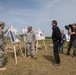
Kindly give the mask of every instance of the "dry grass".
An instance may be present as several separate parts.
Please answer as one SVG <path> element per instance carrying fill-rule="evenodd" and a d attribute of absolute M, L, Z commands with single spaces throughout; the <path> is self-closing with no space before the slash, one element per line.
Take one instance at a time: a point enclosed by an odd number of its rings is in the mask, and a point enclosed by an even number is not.
<path fill-rule="evenodd" d="M 54 66 L 52 65 L 53 55 L 53 51 L 52 47 L 49 47 L 48 45 L 48 51 L 44 51 L 46 50 L 44 48 L 40 49 L 39 50 L 37 54 L 38 59 L 36 59 L 36 60 L 31 58 L 29 59 L 25 57 L 26 58 L 20 57 L 22 56 L 18 54 L 18 63 L 19 64 L 15 65 L 13 54 L 11 51 L 12 50 L 9 50 L 5 51 L 5 61 L 7 68 L 5 71 L 1 72 L 0 71 L 0 75 L 76 75 L 76 58 L 72 58 L 72 57 L 73 56 L 68 56 L 64 54 L 60 54 L 61 60 L 61 66 Z M 47 43 L 53 43 L 49 40 L 44 41 Z M 65 52 L 66 54 L 67 45 L 66 43 L 65 46 Z M 8 40 L 8 46 L 11 46 L 10 42 Z M 71 54 L 72 55 L 72 51 Z M 41 41 L 40 42 L 41 44 Z"/>

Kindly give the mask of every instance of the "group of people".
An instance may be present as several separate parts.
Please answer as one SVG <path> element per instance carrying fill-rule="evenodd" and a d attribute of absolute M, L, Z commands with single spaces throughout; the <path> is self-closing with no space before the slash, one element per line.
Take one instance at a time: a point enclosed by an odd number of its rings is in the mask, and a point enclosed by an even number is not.
<path fill-rule="evenodd" d="M 57 22 L 58 21 L 54 20 L 52 22 L 52 37 L 53 43 L 54 57 L 54 63 L 52 64 L 56 65 L 60 65 L 60 58 L 59 53 L 61 48 L 61 53 L 63 53 L 64 47 L 64 43 L 66 40 L 66 35 L 64 34 L 64 30 L 60 31 L 59 27 L 57 26 Z M 76 25 L 74 22 L 71 27 L 69 27 L 68 31 L 68 35 L 70 35 L 70 40 L 68 46 L 67 55 L 70 55 L 70 51 L 73 45 L 74 49 L 73 56 L 74 58 L 76 55 Z"/>
<path fill-rule="evenodd" d="M 26 54 L 27 52 L 27 57 L 31 57 L 30 56 L 35 59 L 37 58 L 35 52 L 34 41 L 35 43 L 35 35 L 33 31 L 32 30 L 32 26 L 29 26 L 28 29 L 27 33 L 19 35 L 15 35 L 18 36 L 26 36 L 26 52 L 27 50 Z M 5 32 L 4 30 L 3 32 L 4 26 L 5 28 L 5 23 L 4 22 L 0 22 L 0 70 L 2 71 L 6 69 L 6 67 L 4 65 L 4 53 L 6 42 L 5 43 L 5 38 L 4 34 L 8 32 L 8 31 L 11 27 L 10 25 Z"/>
<path fill-rule="evenodd" d="M 57 26 L 57 22 L 58 21 L 54 20 L 52 22 L 52 35 L 53 45 L 54 57 L 55 61 L 54 59 L 54 65 L 60 65 L 60 59 L 59 52 L 63 53 L 64 48 L 64 44 L 66 40 L 66 35 L 64 34 L 64 30 L 60 31 L 59 27 Z M 29 25 L 28 30 L 27 32 L 17 36 L 26 36 L 26 51 L 27 57 L 31 57 L 37 59 L 35 51 L 35 44 L 34 46 L 35 40 L 35 35 L 32 29 L 32 26 L 30 26 Z M 6 31 L 3 31 L 5 24 L 4 22 L 0 22 L 0 70 L 5 70 L 6 68 L 4 65 L 4 57 L 5 43 L 5 39 L 4 34 L 8 31 L 10 27 L 8 27 Z M 70 34 L 70 38 L 71 38 L 68 46 L 67 55 L 70 55 L 70 50 L 72 46 L 74 47 L 74 51 L 73 55 L 76 56 L 76 24 L 74 24 L 73 23 L 72 28 L 73 29 L 69 28 L 68 33 L 69 36 Z"/>
<path fill-rule="evenodd" d="M 18 35 L 16 35 L 17 37 L 22 36 L 26 36 L 26 50 L 25 51 L 27 52 L 25 52 L 28 58 L 31 57 L 35 59 L 37 59 L 35 51 L 35 45 L 34 47 L 35 39 L 35 35 L 32 29 L 32 26 L 28 26 L 27 30 L 28 28 L 28 31 L 26 33 Z M 6 29 L 8 30 L 4 31 L 3 31 L 5 24 L 4 22 L 0 22 L 0 70 L 2 71 L 6 69 L 6 67 L 4 65 L 4 52 L 6 43 L 5 42 L 5 37 L 4 35 L 7 31 L 8 33 L 8 31 L 11 27 L 11 26 Z"/>

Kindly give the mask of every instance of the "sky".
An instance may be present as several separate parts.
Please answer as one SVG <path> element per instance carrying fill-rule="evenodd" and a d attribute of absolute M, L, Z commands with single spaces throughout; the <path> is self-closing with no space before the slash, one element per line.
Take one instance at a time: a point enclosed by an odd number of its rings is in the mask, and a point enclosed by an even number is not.
<path fill-rule="evenodd" d="M 64 26 L 69 24 L 76 23 L 76 0 L 0 0 L 0 21 L 1 21 L 5 22 L 6 26 L 7 27 L 11 25 L 13 25 L 13 27 L 17 28 L 20 34 L 21 32 L 22 34 L 22 29 L 25 28 L 23 27 L 32 26 L 34 30 L 38 28 L 39 28 L 44 31 L 46 36 L 51 36 L 51 30 L 52 32 L 51 26 L 51 22 L 52 20 L 56 20 L 58 21 L 58 25 L 62 31 L 62 29 L 65 29 Z"/>

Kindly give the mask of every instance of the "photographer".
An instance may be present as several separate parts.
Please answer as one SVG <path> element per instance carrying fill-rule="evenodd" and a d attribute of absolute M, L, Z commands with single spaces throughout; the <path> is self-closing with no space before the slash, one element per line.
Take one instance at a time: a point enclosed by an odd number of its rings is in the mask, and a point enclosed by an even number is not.
<path fill-rule="evenodd" d="M 73 45 L 74 49 L 73 56 L 76 56 L 76 26 L 75 22 L 72 26 L 72 28 L 69 28 L 69 32 L 68 30 L 70 37 L 70 41 L 68 45 L 68 48 L 67 55 L 70 55 L 70 50 Z"/>

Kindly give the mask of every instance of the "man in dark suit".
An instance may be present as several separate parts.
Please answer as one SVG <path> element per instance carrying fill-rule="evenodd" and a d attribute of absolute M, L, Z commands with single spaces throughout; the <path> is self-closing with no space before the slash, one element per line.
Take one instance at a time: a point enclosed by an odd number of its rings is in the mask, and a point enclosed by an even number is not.
<path fill-rule="evenodd" d="M 60 65 L 60 60 L 59 51 L 58 47 L 59 49 L 59 45 L 62 41 L 61 33 L 59 27 L 57 26 L 57 22 L 58 21 L 54 20 L 52 22 L 52 36 L 53 44 L 54 56 L 55 61 L 54 65 Z"/>

